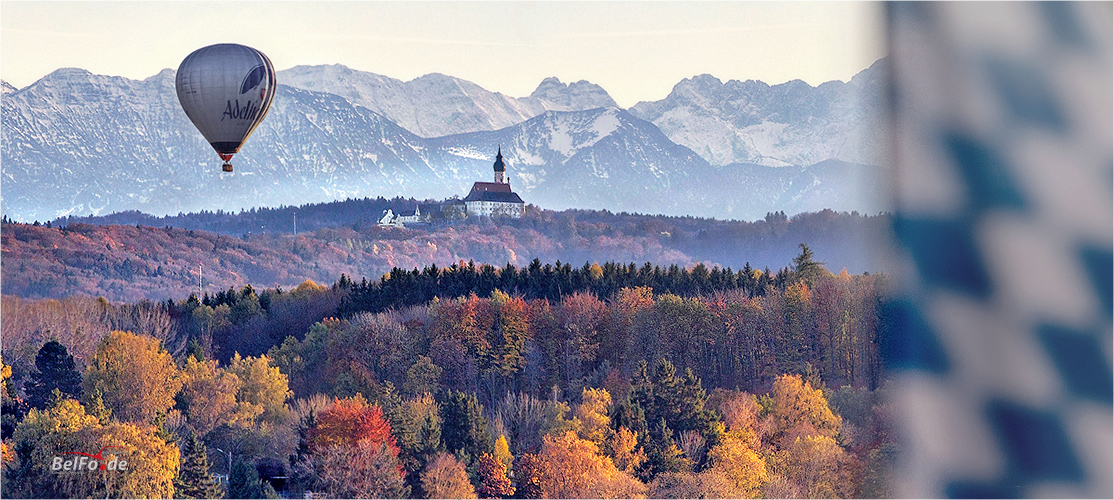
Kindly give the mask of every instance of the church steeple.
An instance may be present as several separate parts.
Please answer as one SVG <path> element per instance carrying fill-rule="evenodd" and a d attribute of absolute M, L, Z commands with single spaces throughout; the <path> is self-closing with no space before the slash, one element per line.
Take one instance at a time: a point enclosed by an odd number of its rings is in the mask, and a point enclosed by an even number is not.
<path fill-rule="evenodd" d="M 500 145 L 497 152 L 497 156 L 495 162 L 493 166 L 494 170 L 494 183 L 505 183 L 505 171 L 506 167 L 501 154 L 501 145 Z"/>

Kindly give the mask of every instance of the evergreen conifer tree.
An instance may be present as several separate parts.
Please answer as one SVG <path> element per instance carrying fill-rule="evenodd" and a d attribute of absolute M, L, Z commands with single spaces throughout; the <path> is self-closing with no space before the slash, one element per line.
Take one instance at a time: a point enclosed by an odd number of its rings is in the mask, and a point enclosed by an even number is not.
<path fill-rule="evenodd" d="M 62 393 L 63 397 L 77 399 L 81 393 L 82 377 L 76 369 L 73 357 L 69 354 L 64 346 L 55 340 L 51 340 L 43 345 L 36 355 L 35 363 L 37 371 L 32 373 L 30 378 L 25 387 L 30 406 L 41 410 L 46 408 L 50 402 L 52 393 L 56 388 Z"/>
<path fill-rule="evenodd" d="M 182 461 L 178 476 L 175 480 L 175 487 L 176 495 L 180 498 L 203 499 L 213 499 L 222 497 L 222 490 L 209 472 L 210 464 L 204 442 L 194 433 L 190 432 L 185 441 L 182 451 Z"/>
<path fill-rule="evenodd" d="M 651 428 L 646 445 L 647 459 L 642 465 L 639 475 L 646 482 L 652 481 L 658 474 L 669 472 L 689 472 L 693 464 L 683 453 L 677 445 L 673 437 L 673 432 L 668 426 L 664 418 Z"/>
<path fill-rule="evenodd" d="M 229 483 L 228 498 L 241 499 L 260 499 L 264 498 L 258 473 L 251 464 L 243 460 L 236 460 L 230 473 Z"/>
<path fill-rule="evenodd" d="M 262 493 L 262 497 L 266 499 L 277 499 L 282 498 L 276 491 L 269 481 L 263 481 Z"/>
<path fill-rule="evenodd" d="M 493 442 L 487 429 L 487 421 L 482 412 L 482 408 L 475 395 L 456 391 L 449 391 L 441 406 L 442 420 L 442 436 L 447 450 L 454 452 L 461 450 L 473 459 L 485 452 L 491 452 L 493 448 Z"/>
<path fill-rule="evenodd" d="M 801 249 L 801 253 L 793 259 L 793 268 L 796 278 L 801 279 L 811 286 L 813 285 L 815 280 L 826 272 L 823 266 L 824 263 L 813 260 L 813 254 L 810 248 L 806 244 L 802 243 L 798 245 Z"/>

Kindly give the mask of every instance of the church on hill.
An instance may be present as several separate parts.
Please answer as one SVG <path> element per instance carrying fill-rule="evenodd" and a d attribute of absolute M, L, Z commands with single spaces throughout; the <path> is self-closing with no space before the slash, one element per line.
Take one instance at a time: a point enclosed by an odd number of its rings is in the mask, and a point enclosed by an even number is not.
<path fill-rule="evenodd" d="M 456 198 L 441 203 L 419 204 L 412 215 L 397 215 L 388 209 L 383 212 L 379 225 L 386 227 L 403 227 L 407 224 L 442 222 L 473 216 L 520 218 L 525 215 L 525 203 L 511 188 L 506 179 L 506 165 L 499 146 L 493 167 L 494 171 L 494 182 L 475 182 L 467 196 L 462 200 Z"/>
<path fill-rule="evenodd" d="M 506 166 L 499 147 L 493 167 L 494 171 L 494 182 L 475 182 L 469 194 L 463 199 L 466 209 L 466 214 L 493 217 L 500 217 L 521 218 L 525 212 L 525 203 L 511 188 L 505 177 Z"/>

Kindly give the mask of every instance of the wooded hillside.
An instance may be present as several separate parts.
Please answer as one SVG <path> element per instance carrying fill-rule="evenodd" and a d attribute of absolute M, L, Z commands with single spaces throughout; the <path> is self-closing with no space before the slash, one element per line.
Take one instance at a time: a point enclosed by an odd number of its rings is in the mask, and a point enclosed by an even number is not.
<path fill-rule="evenodd" d="M 443 267 L 461 263 L 526 266 L 533 260 L 574 264 L 611 262 L 691 267 L 697 264 L 741 269 L 746 265 L 777 270 L 788 265 L 804 242 L 833 270 L 845 268 L 852 274 L 879 271 L 872 254 L 874 246 L 884 238 L 889 225 L 888 216 L 867 216 L 826 211 L 788 217 L 778 213 L 756 222 L 616 214 L 603 211 L 530 211 L 522 220 L 474 218 L 451 225 L 380 228 L 369 219 L 293 233 L 270 231 L 232 236 L 207 231 L 163 226 L 129 225 L 96 225 L 72 222 L 65 226 L 4 223 L 0 229 L 3 293 L 28 298 L 57 298 L 73 295 L 103 296 L 111 301 L 166 300 L 198 291 L 200 273 L 203 294 L 250 285 L 262 288 L 293 287 L 307 279 L 330 284 L 344 274 L 358 280 L 365 277 L 375 280 L 395 267 L 412 270 L 432 264 Z M 224 214 L 216 219 L 231 221 L 255 216 L 250 212 L 243 215 Z"/>

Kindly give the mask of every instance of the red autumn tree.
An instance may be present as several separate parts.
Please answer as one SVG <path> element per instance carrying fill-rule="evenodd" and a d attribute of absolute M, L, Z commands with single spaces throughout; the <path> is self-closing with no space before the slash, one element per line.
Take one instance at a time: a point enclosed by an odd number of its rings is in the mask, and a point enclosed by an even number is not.
<path fill-rule="evenodd" d="M 479 456 L 477 464 L 477 473 L 481 483 L 477 493 L 480 498 L 507 498 L 512 496 L 515 492 L 510 480 L 507 476 L 507 470 L 504 464 L 489 453 L 485 453 Z"/>
<path fill-rule="evenodd" d="M 391 428 L 378 405 L 370 404 L 360 395 L 352 398 L 335 399 L 332 405 L 317 415 L 316 426 L 309 431 L 309 443 L 310 453 L 301 465 L 312 472 L 315 478 L 314 486 L 333 498 L 401 498 L 409 495 L 409 489 L 404 482 L 405 474 L 398 459 L 399 448 L 391 434 Z"/>

